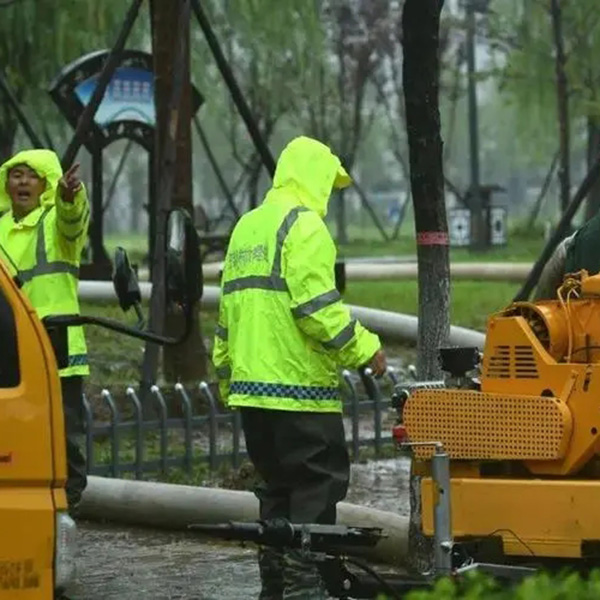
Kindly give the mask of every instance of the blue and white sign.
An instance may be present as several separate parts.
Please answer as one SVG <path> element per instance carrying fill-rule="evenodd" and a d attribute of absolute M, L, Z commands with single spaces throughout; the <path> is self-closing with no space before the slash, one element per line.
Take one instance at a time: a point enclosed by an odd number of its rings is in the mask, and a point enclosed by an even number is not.
<path fill-rule="evenodd" d="M 156 118 L 154 99 L 155 87 L 152 55 L 138 50 L 126 49 L 122 53 L 119 65 L 115 71 L 96 113 L 89 135 L 84 142 L 91 153 L 109 145 L 119 139 L 129 139 L 138 143 L 149 151 L 153 149 Z M 98 79 L 109 57 L 109 50 L 99 50 L 86 55 L 66 66 L 50 85 L 49 90 L 51 97 L 72 126 L 76 128 L 80 117 L 85 107 L 89 102 L 97 85 Z M 195 114 L 203 102 L 203 98 L 196 88 L 192 85 L 192 114 Z"/>
<path fill-rule="evenodd" d="M 95 115 L 95 122 L 102 127 L 121 121 L 132 121 L 141 122 L 151 126 L 155 126 L 154 83 L 154 74 L 146 70 L 129 67 L 122 67 L 117 69 L 107 88 L 105 95 Z M 80 101 L 84 106 L 88 104 L 96 87 L 99 75 L 96 75 L 82 82 L 75 87 L 74 91 Z"/>

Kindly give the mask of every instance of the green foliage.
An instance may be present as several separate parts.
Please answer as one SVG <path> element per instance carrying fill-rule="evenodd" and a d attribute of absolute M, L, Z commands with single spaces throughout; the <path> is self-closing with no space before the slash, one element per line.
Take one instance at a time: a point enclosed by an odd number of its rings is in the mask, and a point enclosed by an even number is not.
<path fill-rule="evenodd" d="M 235 72 L 236 79 L 245 93 L 251 109 L 263 130 L 271 128 L 280 117 L 294 108 L 306 82 L 303 75 L 312 71 L 312 62 L 315 56 L 319 58 L 322 35 L 315 3 L 301 0 L 289 0 L 284 3 L 277 1 L 238 0 L 227 2 L 214 0 L 204 4 L 223 49 Z M 194 36 L 193 53 L 200 60 L 194 63 L 194 77 L 202 89 L 211 90 L 211 111 L 217 111 L 221 117 L 230 120 L 236 136 L 240 118 L 231 119 L 231 104 L 215 97 L 213 90 L 221 88 L 227 99 L 223 83 L 199 31 L 193 27 Z"/>
<path fill-rule="evenodd" d="M 567 573 L 556 575 L 541 573 L 525 580 L 513 588 L 502 587 L 496 582 L 480 575 L 475 575 L 468 577 L 460 584 L 450 579 L 443 579 L 437 582 L 434 589 L 429 592 L 413 592 L 408 595 L 408 600 L 452 600 L 457 599 L 476 600 L 591 600 L 600 597 L 600 570 L 591 572 L 590 577 L 585 579 L 574 573 Z"/>
<path fill-rule="evenodd" d="M 549 0 L 541 0 L 534 2 L 527 0 L 493 0 L 491 15 L 489 19 L 489 38 L 496 51 L 500 90 L 507 93 L 517 109 L 519 137 L 531 152 L 538 153 L 543 149 L 557 145 L 557 130 L 554 46 L 552 23 Z M 568 80 L 571 120 L 600 116 L 600 74 L 596 68 L 597 56 L 600 49 L 600 21 L 595 0 L 577 0 L 577 2 L 562 2 L 562 26 L 566 58 L 566 72 Z"/>
<path fill-rule="evenodd" d="M 86 0 L 22 0 L 0 9 L 0 64 L 4 65 L 8 81 L 21 102 L 26 104 L 39 123 L 49 117 L 62 127 L 63 123 L 59 117 L 47 93 L 48 86 L 66 64 L 85 53 L 113 46 L 130 3 L 122 0 L 103 0 L 99 3 Z M 130 42 L 133 47 L 143 38 L 148 28 L 148 15 L 141 12 Z M 5 109 L 0 114 L 0 130 L 12 129 L 16 118 Z"/>

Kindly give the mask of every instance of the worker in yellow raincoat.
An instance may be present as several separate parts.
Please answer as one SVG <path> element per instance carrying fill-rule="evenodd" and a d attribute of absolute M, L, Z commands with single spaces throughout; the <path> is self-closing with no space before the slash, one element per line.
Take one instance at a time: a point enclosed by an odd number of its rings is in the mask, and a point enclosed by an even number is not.
<path fill-rule="evenodd" d="M 213 355 L 223 399 L 230 408 L 240 409 L 248 453 L 264 483 L 258 491 L 261 519 L 283 517 L 297 523 L 335 524 L 337 503 L 346 496 L 349 479 L 349 460 L 344 433 L 337 367 L 355 368 L 369 365 L 378 376 L 384 374 L 386 363 L 379 339 L 353 319 L 335 287 L 334 270 L 336 248 L 324 221 L 331 191 L 348 186 L 352 181 L 337 158 L 324 143 L 300 136 L 289 143 L 280 156 L 272 187 L 261 206 L 243 216 L 232 233 L 222 276 L 222 297 Z M 319 571 L 298 552 L 279 553 L 272 549 L 258 553 L 262 584 L 261 599 L 326 597 Z"/>
<path fill-rule="evenodd" d="M 58 158 L 53 151 L 37 149 L 19 152 L 0 167 L 0 241 L 0 257 L 23 285 L 23 290 L 41 319 L 49 315 L 79 314 L 78 291 L 78 278 L 81 253 L 87 238 L 90 213 L 85 189 L 77 174 L 79 164 L 73 167 L 64 175 Z M 89 374 L 88 358 L 83 328 L 71 327 L 68 331 L 69 364 L 60 371 L 66 431 L 68 477 L 66 489 L 69 508 L 73 509 L 78 503 L 87 482 L 85 461 L 76 439 L 83 429 L 83 377 Z"/>

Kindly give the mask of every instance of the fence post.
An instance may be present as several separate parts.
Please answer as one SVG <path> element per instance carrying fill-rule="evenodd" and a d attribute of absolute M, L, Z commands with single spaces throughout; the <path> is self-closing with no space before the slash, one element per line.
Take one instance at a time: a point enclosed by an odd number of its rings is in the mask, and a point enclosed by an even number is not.
<path fill-rule="evenodd" d="M 132 402 L 135 410 L 136 430 L 136 440 L 135 463 L 135 476 L 137 480 L 143 479 L 143 416 L 141 404 L 133 387 L 128 387 L 126 391 L 126 395 Z"/>
<path fill-rule="evenodd" d="M 165 401 L 160 389 L 157 385 L 152 385 L 151 390 L 151 394 L 156 400 L 159 406 L 160 436 L 160 469 L 162 474 L 166 474 L 167 468 L 167 409 Z"/>
<path fill-rule="evenodd" d="M 418 375 L 416 366 L 412 364 L 409 364 L 407 368 L 409 376 L 410 376 L 413 381 L 417 381 L 418 379 Z"/>
<path fill-rule="evenodd" d="M 216 412 L 217 408 L 215 399 L 207 383 L 203 381 L 199 384 L 200 393 L 206 398 L 209 405 L 209 468 L 211 472 L 216 469 L 217 459 L 217 455 L 216 448 L 218 432 L 216 418 Z"/>
<path fill-rule="evenodd" d="M 90 404 L 85 393 L 82 397 L 83 403 L 85 426 L 85 435 L 86 457 L 86 465 L 87 473 L 91 474 L 93 470 L 94 462 L 93 439 L 93 415 Z"/>
<path fill-rule="evenodd" d="M 184 387 L 180 382 L 175 385 L 175 390 L 181 398 L 184 412 L 185 425 L 184 426 L 184 463 L 186 471 L 191 475 L 192 469 L 192 406 L 191 401 Z"/>
<path fill-rule="evenodd" d="M 359 459 L 360 443 L 360 438 L 359 423 L 360 419 L 359 406 L 359 401 L 356 389 L 352 381 L 351 373 L 347 370 L 344 370 L 342 375 L 350 391 L 352 428 L 352 456 L 353 462 L 357 462 Z"/>
<path fill-rule="evenodd" d="M 101 397 L 108 405 L 111 416 L 111 470 L 112 476 L 116 478 L 119 477 L 119 458 L 120 444 L 118 427 L 119 419 L 119 413 L 110 393 L 106 388 L 101 391 Z"/>
<path fill-rule="evenodd" d="M 393 387 L 397 386 L 399 383 L 399 379 L 397 374 L 394 368 L 392 367 L 388 367 L 386 372 L 391 382 Z"/>

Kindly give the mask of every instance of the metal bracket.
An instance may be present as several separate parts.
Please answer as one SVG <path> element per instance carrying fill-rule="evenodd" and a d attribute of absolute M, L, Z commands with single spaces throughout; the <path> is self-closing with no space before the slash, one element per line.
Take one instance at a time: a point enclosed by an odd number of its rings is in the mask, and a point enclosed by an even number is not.
<path fill-rule="evenodd" d="M 452 536 L 451 519 L 450 458 L 446 452 L 441 442 L 430 441 L 432 442 L 410 442 L 402 443 L 400 447 L 434 447 L 435 452 L 432 458 L 432 474 L 434 497 L 434 512 L 433 516 L 434 524 L 434 576 L 447 575 L 452 572 L 452 557 L 454 546 L 454 541 Z"/>

